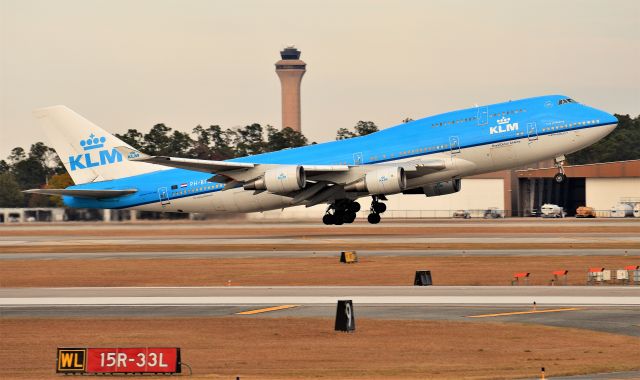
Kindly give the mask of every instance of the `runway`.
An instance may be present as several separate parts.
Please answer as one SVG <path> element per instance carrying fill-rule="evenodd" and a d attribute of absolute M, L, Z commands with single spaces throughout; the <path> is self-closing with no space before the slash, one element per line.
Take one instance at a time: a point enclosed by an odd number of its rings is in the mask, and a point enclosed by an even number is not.
<path fill-rule="evenodd" d="M 204 287 L 38 288 L 0 289 L 0 314 L 6 318 L 96 318 L 107 317 L 130 318 L 220 317 L 233 316 L 247 318 L 259 317 L 278 318 L 334 318 L 336 301 L 340 299 L 352 299 L 358 318 L 401 320 L 439 320 L 483 323 L 492 322 L 510 322 L 540 324 L 550 326 L 580 328 L 640 337 L 640 288 L 624 287 L 445 287 L 326 287 Z M 238 316 L 239 312 L 261 309 L 268 311 L 248 316 Z M 293 307 L 273 311 L 265 306 L 290 305 Z M 535 311 L 532 304 L 535 299 L 537 305 Z"/>
<path fill-rule="evenodd" d="M 392 222 L 384 226 L 375 226 L 359 223 L 337 227 L 305 223 L 218 223 L 214 221 L 205 223 L 161 222 L 134 224 L 78 224 L 54 225 L 38 224 L 15 226 L 4 226 L 0 231 L 0 257 L 7 259 L 18 258 L 18 253 L 76 253 L 88 258 L 99 252 L 144 252 L 166 257 L 175 252 L 183 252 L 191 255 L 219 253 L 221 258 L 230 251 L 245 252 L 291 251 L 296 253 L 314 251 L 320 252 L 341 249 L 356 249 L 368 251 L 375 255 L 377 251 L 430 251 L 499 250 L 533 251 L 548 250 L 569 251 L 573 249 L 592 250 L 640 251 L 640 220 L 634 218 L 622 220 L 604 219 L 594 221 L 569 219 L 561 220 L 549 220 L 531 218 L 500 220 L 426 220 L 419 222 Z M 118 257 L 117 253 L 107 257 Z"/>
<path fill-rule="evenodd" d="M 51 307 L 91 305 L 105 306 L 180 305 L 264 305 L 295 304 L 304 305 L 333 304 L 340 299 L 350 299 L 359 304 L 378 305 L 408 305 L 423 304 L 446 305 L 531 305 L 534 301 L 539 305 L 613 305 L 640 306 L 640 288 L 611 286 L 589 287 L 558 286 L 554 287 L 447 286 L 431 287 L 399 286 L 358 286 L 352 287 L 330 286 L 283 286 L 281 287 L 168 287 L 50 288 L 8 288 L 0 289 L 0 307 L 15 306 L 47 306 Z"/>

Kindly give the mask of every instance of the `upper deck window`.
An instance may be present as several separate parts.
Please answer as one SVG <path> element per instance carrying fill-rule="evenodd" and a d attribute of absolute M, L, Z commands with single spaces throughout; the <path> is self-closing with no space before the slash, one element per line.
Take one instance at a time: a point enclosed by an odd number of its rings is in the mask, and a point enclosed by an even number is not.
<path fill-rule="evenodd" d="M 569 103 L 576 103 L 573 99 L 569 98 L 565 98 L 558 101 L 558 105 L 561 105 Z"/>

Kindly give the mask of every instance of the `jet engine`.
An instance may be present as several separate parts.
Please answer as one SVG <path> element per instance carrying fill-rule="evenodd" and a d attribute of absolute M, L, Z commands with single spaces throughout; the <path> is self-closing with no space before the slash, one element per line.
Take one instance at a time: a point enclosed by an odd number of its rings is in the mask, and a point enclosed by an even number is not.
<path fill-rule="evenodd" d="M 445 195 L 458 192 L 461 188 L 461 179 L 452 179 L 452 180 L 433 183 L 424 186 L 403 191 L 403 194 L 424 194 L 428 197 L 438 196 Z"/>
<path fill-rule="evenodd" d="M 406 186 L 406 176 L 403 168 L 399 167 L 386 167 L 366 173 L 364 177 L 352 183 L 345 186 L 344 190 L 348 192 L 367 192 L 373 195 L 392 194 L 401 192 Z"/>
<path fill-rule="evenodd" d="M 266 190 L 273 193 L 281 194 L 299 190 L 304 188 L 306 184 L 306 175 L 303 166 L 282 166 L 277 168 L 265 171 L 263 176 L 252 181 L 244 184 L 243 188 L 246 190 Z"/>

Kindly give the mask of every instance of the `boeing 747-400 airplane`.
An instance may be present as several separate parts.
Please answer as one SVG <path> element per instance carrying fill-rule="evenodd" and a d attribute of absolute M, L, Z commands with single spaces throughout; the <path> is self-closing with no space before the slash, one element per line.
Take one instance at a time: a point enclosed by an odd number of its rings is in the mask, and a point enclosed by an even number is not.
<path fill-rule="evenodd" d="M 593 144 L 613 131 L 618 121 L 613 115 L 579 103 L 566 96 L 551 95 L 476 107 L 419 119 L 365 136 L 223 161 L 145 155 L 64 106 L 43 108 L 34 112 L 75 184 L 65 189 L 34 189 L 27 192 L 62 196 L 66 205 L 79 208 L 128 209 L 169 212 L 240 213 L 263 211 L 301 205 L 329 204 L 322 222 L 339 225 L 353 222 L 360 207 L 359 198 L 372 197 L 368 222 L 376 224 L 385 210 L 385 196 L 400 193 L 432 197 L 458 192 L 464 177 L 523 165 L 553 158 L 558 169 L 555 179 L 559 183 L 566 179 L 562 166 L 564 156 Z"/>

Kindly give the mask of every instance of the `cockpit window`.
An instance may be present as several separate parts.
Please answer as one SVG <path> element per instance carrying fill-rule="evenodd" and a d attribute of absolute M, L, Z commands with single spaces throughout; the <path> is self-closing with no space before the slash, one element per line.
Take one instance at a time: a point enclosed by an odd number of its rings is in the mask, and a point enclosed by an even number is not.
<path fill-rule="evenodd" d="M 561 105 L 569 103 L 576 103 L 573 99 L 569 98 L 565 98 L 558 101 L 558 105 Z"/>

